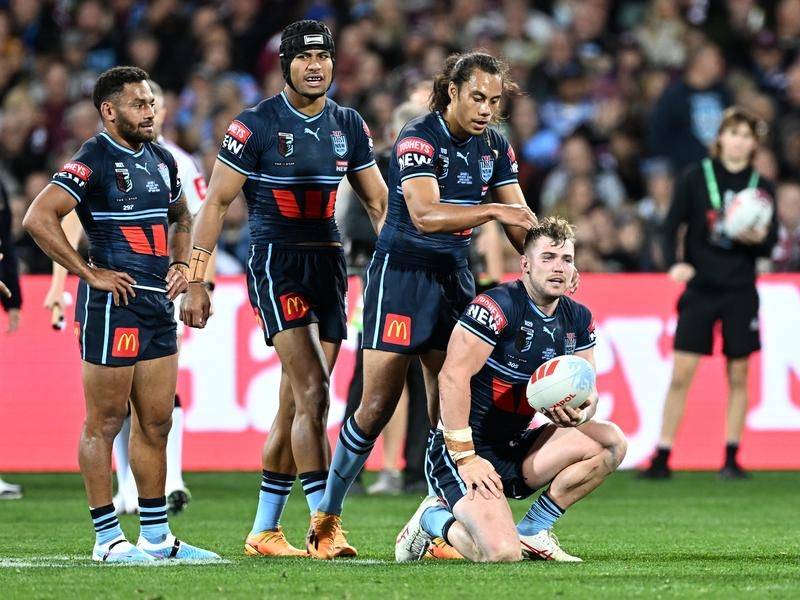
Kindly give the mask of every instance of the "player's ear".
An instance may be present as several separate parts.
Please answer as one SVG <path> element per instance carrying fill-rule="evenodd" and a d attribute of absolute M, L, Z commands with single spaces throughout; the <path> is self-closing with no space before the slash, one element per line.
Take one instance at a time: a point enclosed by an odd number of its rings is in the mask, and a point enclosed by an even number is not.
<path fill-rule="evenodd" d="M 526 274 L 530 271 L 530 267 L 527 255 L 523 253 L 520 257 L 520 267 L 522 274 Z"/>
<path fill-rule="evenodd" d="M 452 102 L 457 97 L 458 93 L 458 89 L 457 85 L 453 82 L 451 81 L 448 86 L 448 94 Z"/>
<path fill-rule="evenodd" d="M 101 102 L 100 110 L 102 118 L 110 122 L 115 122 L 116 112 L 112 102 L 108 101 Z"/>

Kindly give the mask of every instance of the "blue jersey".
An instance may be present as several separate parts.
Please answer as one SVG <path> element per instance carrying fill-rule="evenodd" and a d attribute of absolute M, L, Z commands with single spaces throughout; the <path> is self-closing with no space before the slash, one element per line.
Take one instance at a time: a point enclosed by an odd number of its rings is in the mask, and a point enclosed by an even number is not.
<path fill-rule="evenodd" d="M 168 230 L 168 207 L 182 196 L 182 188 L 174 158 L 167 150 L 155 143 L 144 143 L 137 152 L 115 142 L 107 132 L 101 132 L 85 142 L 71 161 L 54 174 L 51 183 L 65 189 L 78 203 L 76 210 L 90 243 L 90 255 L 92 263 L 100 267 L 126 272 L 136 280 L 138 287 L 165 291 L 165 278 L 169 267 Z"/>
<path fill-rule="evenodd" d="M 565 296 L 561 298 L 552 316 L 547 316 L 534 305 L 521 281 L 502 284 L 476 297 L 459 320 L 460 325 L 494 347 L 487 362 L 471 381 L 471 408 L 469 421 L 477 449 L 508 441 L 528 427 L 536 412 L 526 401 L 526 389 L 529 378 L 538 367 L 551 358 L 590 348 L 595 345 L 594 325 L 590 311 L 584 306 Z"/>
<path fill-rule="evenodd" d="M 513 150 L 505 138 L 493 129 L 488 129 L 485 134 L 461 140 L 452 136 L 440 113 L 433 112 L 408 122 L 401 132 L 395 144 L 389 168 L 388 185 L 389 190 L 387 218 L 376 245 L 376 257 L 388 256 L 391 263 L 416 265 L 443 270 L 449 270 L 466 267 L 472 230 L 453 233 L 424 234 L 417 230 L 411 219 L 402 189 L 402 182 L 415 177 L 429 177 L 437 180 L 441 203 L 465 206 L 479 205 L 483 202 L 489 189 L 517 183 L 517 163 Z"/>
<path fill-rule="evenodd" d="M 334 217 L 336 194 L 339 183 L 345 174 L 365 169 L 375 164 L 369 130 L 360 115 L 353 109 L 341 107 L 329 98 L 319 114 L 312 116 L 305 115 L 292 107 L 283 92 L 239 114 L 228 128 L 218 155 L 219 160 L 248 178 L 243 189 L 248 208 L 252 244 L 316 242 L 339 242 L 340 236 Z"/>

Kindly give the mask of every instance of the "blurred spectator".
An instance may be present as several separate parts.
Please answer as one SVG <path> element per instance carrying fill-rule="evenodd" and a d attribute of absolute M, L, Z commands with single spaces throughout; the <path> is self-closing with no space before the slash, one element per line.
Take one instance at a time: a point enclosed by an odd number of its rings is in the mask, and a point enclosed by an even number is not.
<path fill-rule="evenodd" d="M 667 157 L 676 171 L 682 170 L 685 166 L 706 156 L 719 127 L 724 109 L 730 104 L 730 97 L 722 82 L 725 64 L 719 47 L 706 42 L 689 57 L 686 71 L 683 78 L 669 87 L 660 98 L 649 119 L 648 139 L 650 151 L 655 155 Z"/>
<path fill-rule="evenodd" d="M 0 287 L 0 303 L 7 314 L 8 321 L 7 332 L 11 333 L 18 329 L 20 320 L 20 311 L 22 300 L 15 246 L 13 242 L 12 231 L 12 214 L 9 196 L 5 187 L 0 180 L 0 281 L 5 287 Z"/>
<path fill-rule="evenodd" d="M 686 48 L 685 41 L 687 26 L 680 14 L 680 4 L 672 0 L 650 0 L 644 24 L 636 30 L 635 34 L 642 46 L 650 64 L 657 67 L 678 68 L 684 64 L 686 57 Z"/>
<path fill-rule="evenodd" d="M 779 223 L 778 241 L 772 253 L 772 259 L 774 266 L 774 270 L 779 272 L 800 271 L 800 183 L 796 181 L 785 181 L 778 186 L 776 193 L 777 214 Z"/>
<path fill-rule="evenodd" d="M 662 238 L 664 224 L 672 199 L 674 180 L 668 163 L 663 160 L 651 160 L 643 168 L 646 180 L 647 195 L 638 203 L 638 216 L 642 219 L 645 239 L 643 248 L 644 260 L 650 270 L 663 271 L 667 269 L 662 250 L 663 243 Z"/>
<path fill-rule="evenodd" d="M 541 207 L 545 212 L 551 209 L 558 199 L 563 197 L 570 179 L 577 176 L 585 176 L 591 178 L 597 198 L 610 207 L 617 208 L 625 201 L 625 193 L 623 185 L 616 173 L 610 170 L 599 168 L 589 139 L 581 133 L 576 133 L 564 140 L 561 151 L 561 161 L 559 166 L 550 173 L 544 182 L 541 197 Z"/>

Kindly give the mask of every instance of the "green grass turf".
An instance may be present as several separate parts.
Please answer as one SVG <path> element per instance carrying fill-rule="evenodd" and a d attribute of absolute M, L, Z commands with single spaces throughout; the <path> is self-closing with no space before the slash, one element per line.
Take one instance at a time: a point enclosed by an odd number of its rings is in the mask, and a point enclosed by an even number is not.
<path fill-rule="evenodd" d="M 579 597 L 583 598 L 656 597 L 800 597 L 800 476 L 796 473 L 759 473 L 749 482 L 720 482 L 710 473 L 680 473 L 670 482 L 639 482 L 629 473 L 616 474 L 594 494 L 568 511 L 556 529 L 565 548 L 587 561 L 577 565 L 534 562 L 500 565 L 480 565 L 457 561 L 393 565 L 393 537 L 418 504 L 418 497 L 352 498 L 346 503 L 345 523 L 350 541 L 359 548 L 359 559 L 329 563 L 307 559 L 254 559 L 242 555 L 242 542 L 255 511 L 259 474 L 187 474 L 194 500 L 185 513 L 171 519 L 173 531 L 188 542 L 217 550 L 229 563 L 203 566 L 120 567 L 90 563 L 93 533 L 78 475 L 13 475 L 6 478 L 25 485 L 24 500 L 0 502 L 0 596 L 4 598 L 228 598 L 482 598 Z M 300 546 L 309 519 L 300 488 L 295 487 L 283 519 L 290 540 Z M 137 517 L 123 517 L 123 527 L 132 540 L 139 534 Z M 526 512 L 529 502 L 511 502 L 517 517 Z"/>

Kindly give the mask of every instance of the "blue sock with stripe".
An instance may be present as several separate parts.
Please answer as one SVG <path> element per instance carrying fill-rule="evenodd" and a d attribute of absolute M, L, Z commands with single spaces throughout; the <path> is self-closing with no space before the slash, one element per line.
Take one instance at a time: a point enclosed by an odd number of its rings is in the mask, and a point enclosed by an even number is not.
<path fill-rule="evenodd" d="M 264 531 L 277 529 L 285 506 L 295 479 L 295 475 L 284 474 L 263 470 L 258 506 L 251 533 L 256 534 Z"/>
<path fill-rule="evenodd" d="M 329 472 L 326 470 L 308 472 L 299 474 L 300 479 L 310 512 L 313 515 L 324 495 Z"/>
<path fill-rule="evenodd" d="M 560 517 L 564 514 L 565 510 L 560 507 L 551 499 L 545 490 L 539 497 L 516 527 L 519 534 L 528 536 L 536 534 L 545 529 L 551 528 Z"/>
<path fill-rule="evenodd" d="M 138 498 L 139 513 L 141 530 L 140 535 L 146 539 L 150 544 L 162 544 L 171 533 L 168 525 L 166 497 L 162 496 L 158 498 Z"/>
<path fill-rule="evenodd" d="M 353 481 L 364 466 L 378 436 L 369 436 L 360 430 L 352 415 L 342 426 L 333 458 L 324 496 L 317 507 L 317 511 L 340 515 L 342 511 L 344 499 Z"/>
<path fill-rule="evenodd" d="M 446 534 L 450 527 L 456 520 L 450 511 L 443 506 L 434 506 L 426 509 L 421 516 L 420 525 L 424 531 L 433 537 L 440 537 L 447 541 Z"/>
<path fill-rule="evenodd" d="M 96 508 L 90 508 L 90 513 L 93 523 L 96 535 L 96 543 L 99 545 L 104 545 L 124 536 L 118 519 L 113 504 L 109 504 L 104 506 Z"/>

